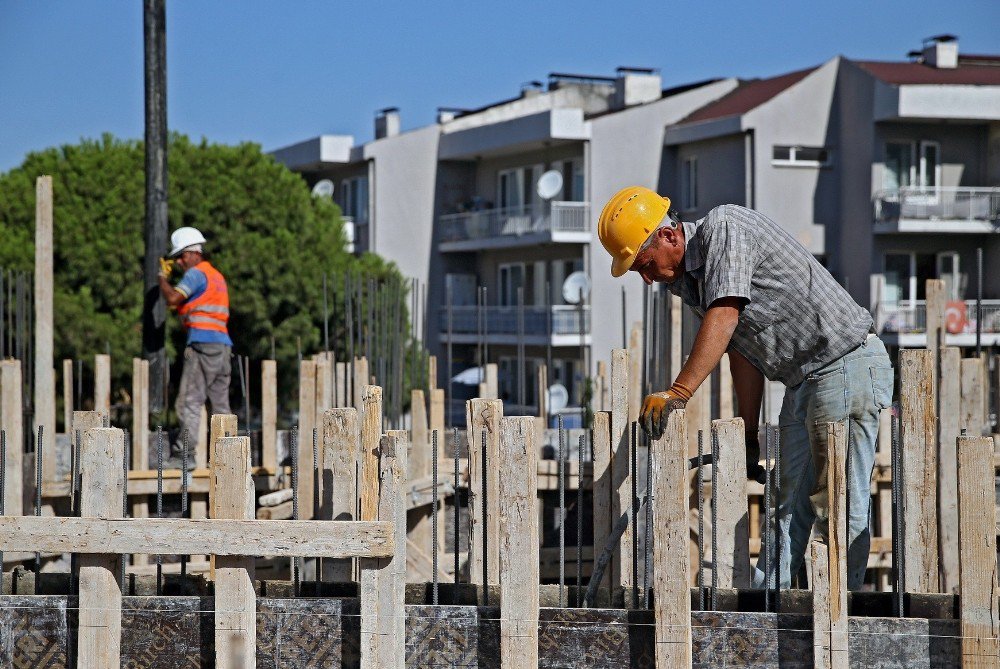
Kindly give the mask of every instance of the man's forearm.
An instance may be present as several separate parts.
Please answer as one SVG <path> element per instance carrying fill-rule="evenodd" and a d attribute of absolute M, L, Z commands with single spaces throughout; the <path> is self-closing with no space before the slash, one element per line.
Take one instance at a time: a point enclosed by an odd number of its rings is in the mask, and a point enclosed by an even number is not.
<path fill-rule="evenodd" d="M 691 354 L 676 378 L 675 382 L 684 386 L 694 392 L 715 369 L 729 345 L 739 319 L 740 310 L 737 303 L 726 300 L 718 300 L 706 312 L 692 348 Z"/>
<path fill-rule="evenodd" d="M 749 431 L 754 429 L 758 426 L 764 386 L 764 378 L 761 372 L 741 354 L 735 351 L 730 351 L 730 367 L 738 408 L 737 415 L 743 419 Z"/>
<path fill-rule="evenodd" d="M 184 297 L 183 294 L 176 290 L 162 274 L 159 278 L 159 288 L 165 300 L 170 307 L 176 307 L 184 301 Z"/>

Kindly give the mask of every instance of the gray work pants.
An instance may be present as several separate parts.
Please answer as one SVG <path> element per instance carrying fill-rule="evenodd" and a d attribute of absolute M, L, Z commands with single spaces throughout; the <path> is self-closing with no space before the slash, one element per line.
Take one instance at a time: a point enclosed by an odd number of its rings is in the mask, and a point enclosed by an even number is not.
<path fill-rule="evenodd" d="M 228 345 L 215 343 L 191 343 L 184 349 L 184 361 L 178 396 L 175 405 L 181 428 L 180 443 L 183 443 L 184 430 L 187 430 L 189 447 L 193 449 L 197 443 L 200 425 L 200 413 L 207 400 L 211 405 L 210 414 L 230 414 L 229 389 L 231 377 L 231 349 Z"/>

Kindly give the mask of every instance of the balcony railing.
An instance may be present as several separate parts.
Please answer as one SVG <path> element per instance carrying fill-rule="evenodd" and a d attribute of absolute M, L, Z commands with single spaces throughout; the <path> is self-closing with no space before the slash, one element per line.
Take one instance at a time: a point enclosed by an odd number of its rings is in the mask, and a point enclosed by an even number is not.
<path fill-rule="evenodd" d="M 905 219 L 962 221 L 1000 223 L 1000 188 L 935 188 L 922 187 L 885 190 L 877 192 L 874 198 L 875 223 L 880 223 Z"/>
<path fill-rule="evenodd" d="M 877 310 L 877 317 L 881 333 L 921 334 L 926 332 L 926 303 L 923 299 L 912 302 L 905 302 L 889 305 L 880 305 Z M 951 334 L 974 334 L 976 330 L 976 300 L 965 300 L 964 302 L 950 303 L 946 311 L 946 329 Z M 982 333 L 1000 333 L 1000 300 L 982 300 Z M 964 310 L 959 306 L 964 304 Z"/>
<path fill-rule="evenodd" d="M 577 335 L 581 333 L 581 308 L 574 306 L 559 305 L 550 307 L 540 306 L 525 306 L 523 331 L 525 335 L 548 335 L 550 326 L 552 335 Z M 492 306 L 482 308 L 483 328 L 487 335 L 518 335 L 518 307 Z M 477 306 L 454 306 L 451 311 L 451 330 L 453 334 L 479 334 L 480 310 Z M 590 334 L 590 307 L 586 306 L 582 308 L 583 334 Z M 446 334 L 448 330 L 448 308 L 440 308 L 440 331 Z"/>
<path fill-rule="evenodd" d="M 589 202 L 554 201 L 536 206 L 529 205 L 443 215 L 440 219 L 442 230 L 441 242 L 454 242 L 493 238 L 517 237 L 540 232 L 589 232 Z"/>

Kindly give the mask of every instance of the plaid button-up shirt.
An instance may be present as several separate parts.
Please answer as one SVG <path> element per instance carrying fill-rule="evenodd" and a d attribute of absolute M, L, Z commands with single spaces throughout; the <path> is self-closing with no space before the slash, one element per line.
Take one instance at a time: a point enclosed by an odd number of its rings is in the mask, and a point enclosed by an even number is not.
<path fill-rule="evenodd" d="M 863 343 L 873 324 L 871 314 L 855 302 L 851 297 L 801 244 L 767 217 L 753 210 L 734 205 L 725 205 L 712 209 L 707 216 L 693 223 L 683 222 L 686 245 L 684 276 L 668 287 L 701 317 L 715 300 L 726 297 L 743 298 L 746 302 L 731 342 L 731 347 L 743 355 L 769 379 L 781 382 L 790 387 L 800 384 L 806 376 L 847 354 Z"/>

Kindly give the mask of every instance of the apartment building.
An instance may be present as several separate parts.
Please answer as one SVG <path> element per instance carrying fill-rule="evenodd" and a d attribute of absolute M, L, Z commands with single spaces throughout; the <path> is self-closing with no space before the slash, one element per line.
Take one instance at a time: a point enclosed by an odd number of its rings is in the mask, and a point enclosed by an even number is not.
<path fill-rule="evenodd" d="M 793 233 L 873 313 L 888 344 L 898 346 L 924 345 L 923 281 L 928 278 L 945 278 L 956 315 L 947 343 L 969 346 L 974 338 L 975 258 L 980 247 L 984 258 L 984 344 L 997 345 L 1000 332 L 1000 184 L 1000 57 L 960 54 L 957 39 L 940 35 L 900 62 L 859 61 L 838 56 L 818 66 L 761 79 L 718 79 L 665 90 L 656 71 L 622 68 L 612 77 L 551 74 L 547 83 L 533 82 L 515 97 L 477 109 L 440 109 L 436 124 L 402 133 L 397 109 L 378 113 L 374 140 L 357 146 L 351 137 L 323 136 L 275 151 L 274 155 L 312 183 L 327 177 L 336 183 L 335 198 L 354 225 L 356 250 L 377 252 L 427 285 L 427 333 L 430 346 L 443 360 L 450 349 L 452 375 L 479 364 L 485 342 L 488 361 L 500 364 L 501 395 L 530 412 L 537 403 L 534 367 L 548 363 L 550 382 L 566 386 L 572 407 L 582 400 L 583 379 L 622 342 L 625 328 L 642 317 L 643 287 L 638 278 L 611 279 L 608 258 L 595 235 L 601 204 L 623 185 L 645 185 L 670 195 L 685 219 L 693 220 L 720 203 L 737 203 L 759 209 Z M 563 294 L 566 278 L 577 271 L 590 277 L 590 294 L 580 306 Z M 537 185 L 542 174 L 555 170 L 561 177 L 561 189 L 544 198 Z M 690 343 L 694 319 L 685 313 L 685 347 Z M 454 384 L 451 395 L 459 407 L 464 387 Z M 444 387 L 448 367 L 438 366 Z M 485 310 L 476 306 L 485 289 Z"/>

